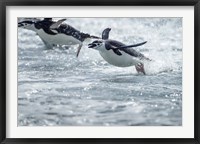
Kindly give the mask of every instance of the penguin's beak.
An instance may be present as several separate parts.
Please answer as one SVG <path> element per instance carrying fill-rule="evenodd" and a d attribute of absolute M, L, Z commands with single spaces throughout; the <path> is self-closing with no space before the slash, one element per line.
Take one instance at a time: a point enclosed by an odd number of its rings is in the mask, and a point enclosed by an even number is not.
<path fill-rule="evenodd" d="M 95 45 L 91 43 L 92 44 L 88 44 L 88 48 L 93 48 Z"/>
<path fill-rule="evenodd" d="M 22 23 L 18 23 L 18 27 L 23 27 L 25 25 Z"/>

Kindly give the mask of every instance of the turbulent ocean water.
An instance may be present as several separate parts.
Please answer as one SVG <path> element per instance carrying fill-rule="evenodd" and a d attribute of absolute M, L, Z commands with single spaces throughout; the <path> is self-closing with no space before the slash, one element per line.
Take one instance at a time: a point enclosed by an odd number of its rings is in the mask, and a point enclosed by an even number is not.
<path fill-rule="evenodd" d="M 84 42 L 79 58 L 76 58 L 76 51 L 77 45 L 68 47 L 69 49 L 56 47 L 52 49 L 47 49 L 37 34 L 32 31 L 19 28 L 18 31 L 18 126 L 182 126 L 182 18 L 68 18 L 65 22 L 81 31 L 95 35 L 100 36 L 103 30 L 108 27 L 112 28 L 110 35 L 110 39 L 114 39 L 122 42 L 128 45 L 137 43 L 147 41 L 146 45 L 134 48 L 154 61 L 144 63 L 147 75 L 137 74 L 134 66 L 122 68 L 116 67 L 109 64 L 100 56 L 99 52 L 92 49 L 87 48 L 87 45 L 94 40 L 88 40 Z"/>

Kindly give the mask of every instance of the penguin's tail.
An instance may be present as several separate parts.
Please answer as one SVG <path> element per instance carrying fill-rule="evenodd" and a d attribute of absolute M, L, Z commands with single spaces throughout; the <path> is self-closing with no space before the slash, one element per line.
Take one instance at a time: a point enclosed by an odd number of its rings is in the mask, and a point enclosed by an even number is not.
<path fill-rule="evenodd" d="M 101 38 L 97 36 L 91 35 L 90 34 L 81 32 L 81 36 L 85 39 L 90 38 L 97 39 L 101 39 Z"/>
<path fill-rule="evenodd" d="M 89 38 L 97 39 L 101 39 L 101 38 L 96 36 L 90 35 Z"/>

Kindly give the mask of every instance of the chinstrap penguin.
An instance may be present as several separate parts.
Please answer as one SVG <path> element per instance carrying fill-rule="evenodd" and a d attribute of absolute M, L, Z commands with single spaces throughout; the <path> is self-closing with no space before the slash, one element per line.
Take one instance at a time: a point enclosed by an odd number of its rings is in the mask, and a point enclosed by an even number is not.
<path fill-rule="evenodd" d="M 88 43 L 88 48 L 92 48 L 99 51 L 100 55 L 102 56 L 104 60 L 108 62 L 108 63 L 118 67 L 124 67 L 135 66 L 136 69 L 138 73 L 140 72 L 144 74 L 145 75 L 144 65 L 143 61 L 146 60 L 151 61 L 150 59 L 146 57 L 141 53 L 132 48 L 135 47 L 137 47 L 145 44 L 146 42 L 146 41 L 141 43 L 130 45 L 126 45 L 118 41 L 109 39 L 109 33 L 111 29 L 110 28 L 106 28 L 102 33 L 102 40 L 96 40 L 89 44 Z"/>
<path fill-rule="evenodd" d="M 99 39 L 99 37 L 93 36 L 89 34 L 81 32 L 73 27 L 65 23 L 62 23 L 67 19 L 63 19 L 56 21 L 58 22 L 53 21 L 52 18 L 44 18 L 43 20 L 37 19 L 32 19 L 22 21 L 18 23 L 18 27 L 26 29 L 31 30 L 37 33 L 42 40 L 48 48 L 52 48 L 55 45 L 78 45 L 77 58 L 78 56 L 82 46 L 83 41 L 88 38 L 92 38 Z"/>

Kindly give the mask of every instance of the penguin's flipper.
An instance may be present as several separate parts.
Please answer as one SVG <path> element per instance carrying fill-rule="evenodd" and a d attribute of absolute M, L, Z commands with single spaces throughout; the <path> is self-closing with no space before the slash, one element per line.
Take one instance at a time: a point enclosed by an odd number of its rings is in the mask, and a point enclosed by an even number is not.
<path fill-rule="evenodd" d="M 106 40 L 107 39 L 109 38 L 109 33 L 111 29 L 112 28 L 106 28 L 102 33 L 102 39 Z"/>
<path fill-rule="evenodd" d="M 144 42 L 132 45 L 124 46 L 118 47 L 115 49 L 123 49 L 127 48 L 136 47 L 143 45 L 148 42 L 146 41 Z"/>
<path fill-rule="evenodd" d="M 62 19 L 60 20 L 59 20 L 51 25 L 50 28 L 51 29 L 55 29 L 59 28 L 59 26 L 67 19 Z"/>

